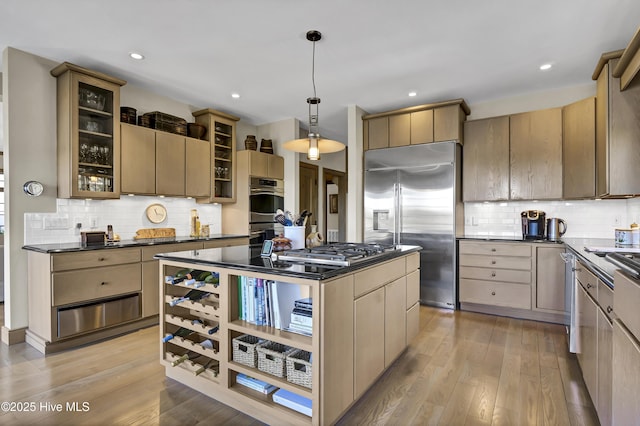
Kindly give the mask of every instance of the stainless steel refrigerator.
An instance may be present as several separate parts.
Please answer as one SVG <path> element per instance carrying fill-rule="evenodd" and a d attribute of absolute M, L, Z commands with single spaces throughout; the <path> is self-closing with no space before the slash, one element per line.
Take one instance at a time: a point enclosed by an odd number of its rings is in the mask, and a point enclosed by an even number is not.
<path fill-rule="evenodd" d="M 461 147 L 454 141 L 401 147 L 365 151 L 364 198 L 364 242 L 418 245 L 422 247 L 420 254 L 420 303 L 428 305 L 457 309 L 456 271 L 456 236 L 462 232 L 464 217 L 460 193 L 461 177 Z"/>

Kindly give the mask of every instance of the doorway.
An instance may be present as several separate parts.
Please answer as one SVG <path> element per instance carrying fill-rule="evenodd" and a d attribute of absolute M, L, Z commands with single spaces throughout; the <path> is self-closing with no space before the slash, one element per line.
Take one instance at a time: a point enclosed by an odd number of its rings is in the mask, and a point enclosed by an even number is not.
<path fill-rule="evenodd" d="M 323 176 L 325 200 L 324 218 L 323 222 L 324 226 L 323 234 L 327 243 L 338 242 L 345 242 L 346 234 L 346 225 L 345 221 L 346 213 L 347 173 L 325 168 L 323 170 Z"/>
<path fill-rule="evenodd" d="M 313 214 L 312 215 L 307 222 L 304 235 L 306 236 L 311 233 L 311 224 L 317 225 L 318 219 L 318 166 L 309 163 L 299 162 L 299 209 L 301 213 L 304 209 Z"/>

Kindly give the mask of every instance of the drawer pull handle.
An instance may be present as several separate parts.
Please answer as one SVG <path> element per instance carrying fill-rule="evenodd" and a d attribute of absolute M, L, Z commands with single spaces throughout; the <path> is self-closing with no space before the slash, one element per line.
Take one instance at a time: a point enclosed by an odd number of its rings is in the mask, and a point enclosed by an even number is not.
<path fill-rule="evenodd" d="M 495 271 L 494 273 L 493 271 L 491 274 L 491 277 L 495 277 L 496 275 Z"/>
<path fill-rule="evenodd" d="M 99 257 L 98 260 L 98 261 L 102 261 L 107 260 L 103 257 Z"/>
<path fill-rule="evenodd" d="M 494 261 L 493 259 L 491 262 L 492 265 L 495 265 L 496 263 L 495 259 Z"/>
<path fill-rule="evenodd" d="M 496 249 L 494 248 L 491 249 L 492 252 L 496 252 Z"/>
<path fill-rule="evenodd" d="M 495 296 L 496 292 L 495 294 L 495 291 L 492 291 L 491 294 L 493 296 Z"/>
<path fill-rule="evenodd" d="M 614 309 L 610 306 L 606 306 L 608 307 L 606 309 L 607 313 L 611 313 L 613 310 Z"/>
<path fill-rule="evenodd" d="M 101 282 L 101 285 L 105 285 L 109 283 L 106 282 Z"/>

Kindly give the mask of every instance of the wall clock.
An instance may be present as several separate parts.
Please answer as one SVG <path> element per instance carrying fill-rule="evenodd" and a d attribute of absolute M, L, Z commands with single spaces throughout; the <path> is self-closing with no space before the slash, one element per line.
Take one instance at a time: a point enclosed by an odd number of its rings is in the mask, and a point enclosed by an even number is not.
<path fill-rule="evenodd" d="M 146 215 L 149 221 L 156 224 L 160 223 L 166 220 L 167 216 L 167 210 L 162 204 L 156 203 L 149 205 L 146 209 Z"/>

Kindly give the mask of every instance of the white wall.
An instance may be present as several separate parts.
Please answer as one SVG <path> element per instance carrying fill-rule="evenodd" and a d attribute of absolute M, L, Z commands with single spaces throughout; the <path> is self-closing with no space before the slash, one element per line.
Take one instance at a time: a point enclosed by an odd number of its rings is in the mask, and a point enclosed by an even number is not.
<path fill-rule="evenodd" d="M 6 48 L 3 52 L 3 95 L 5 191 L 5 324 L 3 332 L 4 339 L 6 330 L 18 329 L 28 326 L 28 296 L 25 281 L 27 274 L 26 254 L 21 248 L 23 244 L 24 213 L 31 211 L 51 212 L 56 210 L 56 79 L 48 73 L 57 63 L 11 48 Z M 28 180 L 38 180 L 44 184 L 44 194 L 39 197 L 29 197 L 22 192 L 22 185 Z"/>
<path fill-rule="evenodd" d="M 469 120 L 506 115 L 549 108 L 560 107 L 588 97 L 595 96 L 596 83 L 594 82 L 583 85 L 523 94 L 518 96 L 479 103 L 471 104 L 469 106 L 471 113 L 466 119 Z"/>
<path fill-rule="evenodd" d="M 620 200 L 526 202 L 522 201 L 497 203 L 465 203 L 465 236 L 496 237 L 522 237 L 522 230 L 520 218 L 520 212 L 527 210 L 541 210 L 545 212 L 547 219 L 554 217 L 564 219 L 567 224 L 566 238 L 609 238 L 613 240 L 615 227 L 628 228 L 633 221 L 640 223 L 640 199 L 625 200 Z"/>

